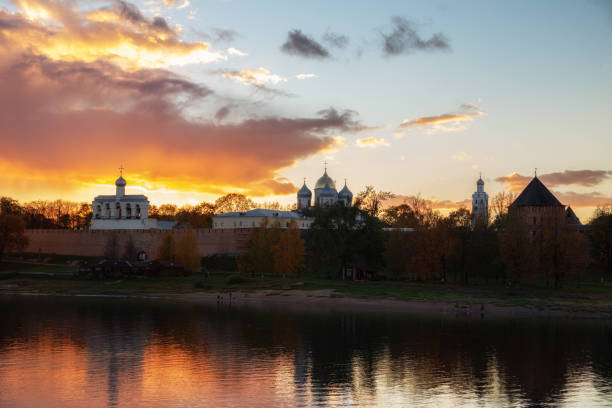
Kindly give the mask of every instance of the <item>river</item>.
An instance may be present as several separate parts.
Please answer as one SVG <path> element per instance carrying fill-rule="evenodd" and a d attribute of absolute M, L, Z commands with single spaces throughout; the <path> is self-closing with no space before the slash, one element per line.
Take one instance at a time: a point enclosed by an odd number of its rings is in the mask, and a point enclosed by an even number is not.
<path fill-rule="evenodd" d="M 468 407 L 612 406 L 612 322 L 605 320 L 582 320 L 533 318 L 492 318 L 476 316 L 423 316 L 353 312 L 286 311 L 278 308 L 252 310 L 141 299 L 0 295 L 0 407 L 149 407 L 405 407 L 409 406 Z"/>

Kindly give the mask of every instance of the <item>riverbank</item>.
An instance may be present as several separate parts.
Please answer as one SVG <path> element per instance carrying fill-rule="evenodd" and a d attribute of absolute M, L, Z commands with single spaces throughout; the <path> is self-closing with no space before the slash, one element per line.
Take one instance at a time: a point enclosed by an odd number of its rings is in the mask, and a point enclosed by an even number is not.
<path fill-rule="evenodd" d="M 549 289 L 535 285 L 509 288 L 498 285 L 462 285 L 431 283 L 399 282 L 358 282 L 330 280 L 307 277 L 282 278 L 274 277 L 252 278 L 234 274 L 213 274 L 208 277 L 199 274 L 183 277 L 142 278 L 107 280 L 78 279 L 74 277 L 75 266 L 13 263 L 3 263 L 0 273 L 0 294 L 24 294 L 78 296 L 107 296 L 136 297 L 205 304 L 230 305 L 230 295 L 232 307 L 263 308 L 284 308 L 327 311 L 365 311 L 478 316 L 549 316 L 579 318 L 612 318 L 612 288 L 604 285 L 590 285 L 574 286 L 563 289 Z"/>

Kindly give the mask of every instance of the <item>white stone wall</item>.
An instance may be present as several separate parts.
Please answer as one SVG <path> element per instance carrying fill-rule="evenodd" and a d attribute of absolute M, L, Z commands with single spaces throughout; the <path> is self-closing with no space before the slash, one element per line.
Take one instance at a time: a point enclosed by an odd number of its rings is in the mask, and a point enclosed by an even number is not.
<path fill-rule="evenodd" d="M 157 220 L 148 218 L 140 219 L 100 219 L 92 218 L 90 230 L 128 230 L 151 229 L 157 229 L 158 227 Z"/>
<path fill-rule="evenodd" d="M 282 228 L 286 228 L 291 220 L 295 220 L 299 229 L 309 229 L 313 221 L 312 219 L 298 219 L 282 217 L 266 217 L 261 216 L 257 217 L 240 216 L 232 217 L 225 217 L 213 216 L 212 221 L 213 225 L 213 229 L 223 229 L 246 228 L 256 228 L 260 227 L 266 218 L 268 219 L 269 226 L 279 222 Z"/>

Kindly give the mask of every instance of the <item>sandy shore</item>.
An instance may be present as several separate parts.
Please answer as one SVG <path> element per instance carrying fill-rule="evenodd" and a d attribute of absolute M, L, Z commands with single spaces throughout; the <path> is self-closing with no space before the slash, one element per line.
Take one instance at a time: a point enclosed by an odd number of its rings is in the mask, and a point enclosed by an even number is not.
<path fill-rule="evenodd" d="M 8 290 L 0 291 L 0 295 L 13 295 L 117 298 L 170 301 L 177 302 L 259 310 L 271 309 L 300 311 L 320 313 L 341 312 L 351 312 L 396 313 L 419 315 L 463 316 L 476 318 L 491 317 L 514 317 L 518 318 L 539 317 L 594 319 L 612 319 L 612 314 L 604 312 L 577 311 L 560 307 L 553 309 L 506 305 L 497 305 L 491 302 L 458 302 L 402 300 L 346 297 L 338 294 L 331 289 L 319 290 L 261 290 L 245 292 L 241 291 L 233 292 L 230 298 L 229 292 L 197 292 L 177 294 L 173 293 L 141 294 L 67 294 L 36 292 L 16 292 Z"/>
<path fill-rule="evenodd" d="M 488 316 L 521 317 L 551 317 L 611 319 L 612 315 L 608 313 L 598 312 L 585 312 L 566 310 L 541 309 L 519 306 L 501 306 L 490 303 L 460 303 L 425 301 L 411 301 L 387 299 L 372 299 L 345 297 L 337 294 L 332 290 L 318 290 L 314 291 L 296 290 L 261 290 L 253 292 L 234 292 L 231 296 L 227 293 L 218 293 L 206 292 L 183 294 L 161 294 L 154 296 L 163 299 L 191 303 L 229 306 L 243 308 L 267 309 L 271 308 L 301 311 L 322 312 L 353 311 L 387 313 L 400 313 L 426 315 L 473 316 L 478 318 Z"/>

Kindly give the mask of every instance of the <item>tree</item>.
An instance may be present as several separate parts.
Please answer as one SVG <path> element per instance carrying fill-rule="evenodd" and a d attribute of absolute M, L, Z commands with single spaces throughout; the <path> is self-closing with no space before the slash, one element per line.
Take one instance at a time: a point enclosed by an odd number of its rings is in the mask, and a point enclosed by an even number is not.
<path fill-rule="evenodd" d="M 176 258 L 176 244 L 174 239 L 171 233 L 166 233 L 162 239 L 162 241 L 158 249 L 157 255 L 157 259 L 161 261 L 174 261 Z"/>
<path fill-rule="evenodd" d="M 405 276 L 409 273 L 411 265 L 413 261 L 413 251 L 414 247 L 411 243 L 410 234 L 414 235 L 413 233 L 409 233 L 398 231 L 392 231 L 388 239 L 384 255 L 386 264 L 392 277 L 397 280 Z"/>
<path fill-rule="evenodd" d="M 472 216 L 469 210 L 463 207 L 450 213 L 447 218 L 448 229 L 447 256 L 453 264 L 455 273 L 459 273 L 464 284 L 469 284 L 469 274 L 468 261 L 472 244 L 471 240 L 472 236 Z"/>
<path fill-rule="evenodd" d="M 533 246 L 528 238 L 527 229 L 519 216 L 508 214 L 504 229 L 499 233 L 500 249 L 500 253 L 508 278 L 514 281 L 521 281 L 531 279 L 535 273 L 535 269 L 537 257 Z"/>
<path fill-rule="evenodd" d="M 591 227 L 589 234 L 592 255 L 597 267 L 611 277 L 612 273 L 612 206 L 605 206 L 597 209 L 590 223 Z"/>
<path fill-rule="evenodd" d="M 273 246 L 277 244 L 279 240 L 279 229 L 277 225 L 270 226 L 268 219 L 266 217 L 259 228 L 250 230 L 248 238 L 248 251 L 239 260 L 238 266 L 241 273 L 250 274 L 258 274 L 263 275 L 274 270 L 274 255 L 272 250 Z"/>
<path fill-rule="evenodd" d="M 295 220 L 291 220 L 289 227 L 280 233 L 278 242 L 271 248 L 274 256 L 274 272 L 284 277 L 287 275 L 291 276 L 298 272 L 304 265 L 305 245 L 304 241 L 301 237 L 301 233 Z"/>
<path fill-rule="evenodd" d="M 244 212 L 255 208 L 255 204 L 253 201 L 242 194 L 234 193 L 230 193 L 225 195 L 218 198 L 215 202 L 215 213 L 220 214 L 230 212 Z"/>
<path fill-rule="evenodd" d="M 9 197 L 0 197 L 0 214 L 5 215 L 22 215 L 23 208 L 19 205 L 18 201 L 13 199 Z"/>
<path fill-rule="evenodd" d="M 356 198 L 355 202 L 355 206 L 365 212 L 369 215 L 374 217 L 378 217 L 382 211 L 382 203 L 387 200 L 396 196 L 393 193 L 384 191 L 378 191 L 377 193 L 373 186 L 369 185 L 371 186 L 366 186 L 365 190 L 359 193 Z"/>
<path fill-rule="evenodd" d="M 182 224 L 190 226 L 192 228 L 212 228 L 212 217 L 214 214 L 214 205 L 206 202 L 203 202 L 195 206 L 185 205 L 178 210 L 176 214 L 176 221 Z"/>
<path fill-rule="evenodd" d="M 516 194 L 509 192 L 501 192 L 494 196 L 491 202 L 491 207 L 495 215 L 494 222 L 496 226 L 503 222 L 503 220 L 507 217 L 508 211 L 509 206 L 513 203 L 516 198 Z"/>
<path fill-rule="evenodd" d="M 418 225 L 418 221 L 417 216 L 410 205 L 405 203 L 395 206 L 388 207 L 383 213 L 381 219 L 387 226 L 395 228 L 416 228 Z"/>
<path fill-rule="evenodd" d="M 186 270 L 196 272 L 201 270 L 201 260 L 197 246 L 196 237 L 192 229 L 185 229 L 178 243 L 176 249 L 176 260 L 184 266 Z"/>
<path fill-rule="evenodd" d="M 22 218 L 17 215 L 11 214 L 6 214 L 2 213 L 0 216 L 0 261 L 5 253 L 16 251 L 21 251 L 28 245 L 28 240 L 24 233 L 25 229 L 25 224 Z"/>
<path fill-rule="evenodd" d="M 357 257 L 369 266 L 373 268 L 381 266 L 384 262 L 385 238 L 382 228 L 382 222 L 377 218 L 371 216 L 355 207 L 346 207 L 340 202 L 328 207 L 315 207 L 311 213 L 315 219 L 308 233 L 308 237 L 311 244 L 313 256 L 317 269 L 328 277 L 341 276 L 342 268 L 346 263 Z"/>

